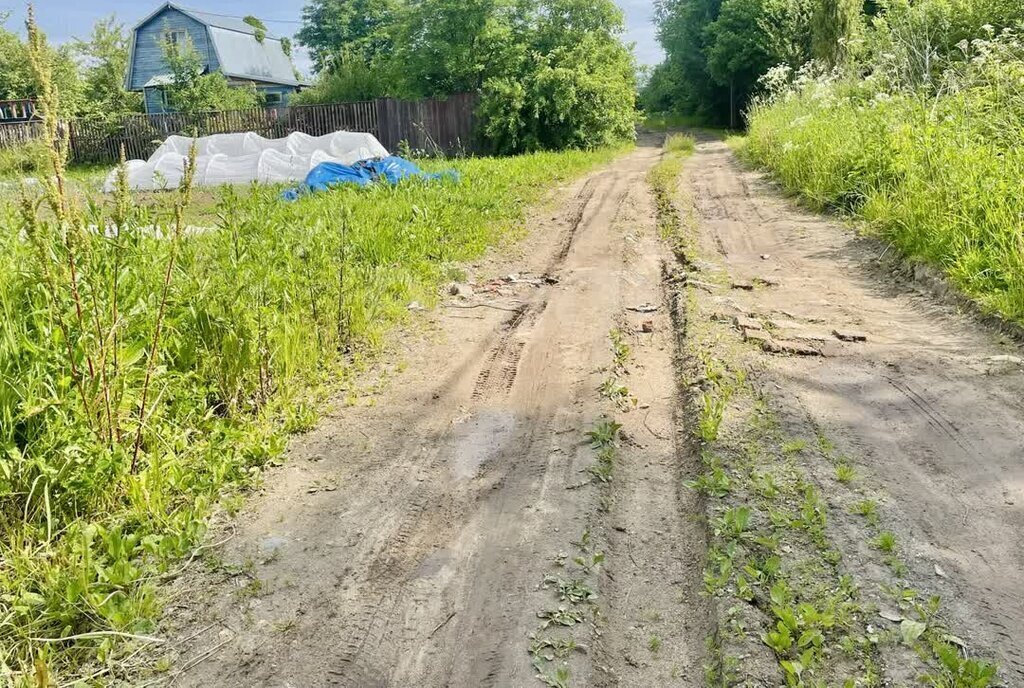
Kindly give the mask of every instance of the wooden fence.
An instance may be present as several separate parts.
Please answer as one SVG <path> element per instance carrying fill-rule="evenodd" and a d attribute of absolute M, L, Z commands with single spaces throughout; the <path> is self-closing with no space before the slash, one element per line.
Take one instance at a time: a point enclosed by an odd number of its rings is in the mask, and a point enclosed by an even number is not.
<path fill-rule="evenodd" d="M 41 122 L 35 121 L 26 121 L 24 122 L 0 122 L 0 149 L 8 148 L 23 145 L 43 136 L 43 126 Z"/>
<path fill-rule="evenodd" d="M 374 101 L 214 112 L 189 115 L 179 113 L 128 116 L 112 123 L 73 121 L 69 123 L 70 149 L 72 161 L 87 163 L 115 163 L 123 146 L 128 159 L 146 159 L 168 135 L 203 135 L 252 131 L 268 138 L 279 138 L 296 131 L 316 136 L 343 130 L 366 132 L 375 135 L 385 147 L 394 152 L 404 143 L 412 150 L 433 154 L 457 155 L 476 151 L 475 124 L 476 95 L 460 94 L 441 100 L 402 101 L 393 99 L 378 99 Z M 25 142 L 41 134 L 36 123 L 19 125 L 0 125 L 0 147 Z M 6 127 L 23 127 L 6 133 Z"/>

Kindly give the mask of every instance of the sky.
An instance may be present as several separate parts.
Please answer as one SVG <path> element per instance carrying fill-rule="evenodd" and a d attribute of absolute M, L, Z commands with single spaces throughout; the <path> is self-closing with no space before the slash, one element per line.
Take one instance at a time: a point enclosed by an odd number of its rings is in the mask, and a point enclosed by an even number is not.
<path fill-rule="evenodd" d="M 96 20 L 114 13 L 121 22 L 131 26 L 160 5 L 163 0 L 35 0 L 36 17 L 52 43 L 62 43 L 75 37 L 86 37 Z M 279 36 L 291 35 L 300 28 L 301 10 L 307 0 L 178 0 L 181 6 L 211 12 L 238 16 L 252 14 L 263 20 L 272 34 Z M 627 40 L 636 44 L 636 55 L 640 63 L 652 65 L 660 62 L 662 54 L 656 40 L 652 21 L 653 11 L 653 0 L 617 0 L 627 15 Z M 6 28 L 21 32 L 25 15 L 25 2 L 21 0 L 0 0 L 0 13 L 11 13 Z M 310 70 L 309 56 L 298 46 L 295 52 L 296 67 L 307 74 Z"/>

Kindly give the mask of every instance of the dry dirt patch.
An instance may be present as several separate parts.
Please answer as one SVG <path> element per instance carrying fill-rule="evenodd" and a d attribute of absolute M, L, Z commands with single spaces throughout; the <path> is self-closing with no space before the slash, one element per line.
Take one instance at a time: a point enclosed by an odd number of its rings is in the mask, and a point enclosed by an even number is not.
<path fill-rule="evenodd" d="M 513 686 L 548 685 L 697 685 L 702 675 L 706 617 L 698 594 L 703 556 L 703 528 L 691 517 L 695 495 L 681 484 L 693 476 L 679 441 L 671 322 L 663 300 L 662 265 L 670 256 L 655 234 L 653 207 L 644 176 L 661 155 L 660 141 L 645 141 L 630 155 L 569 187 L 556 211 L 534 217 L 520 259 L 492 259 L 471 272 L 472 286 L 457 284 L 445 305 L 421 318 L 422 336 L 410 338 L 400 366 L 372 403 L 341 408 L 293 446 L 286 466 L 267 477 L 267 490 L 224 530 L 229 539 L 209 561 L 208 572 L 181 581 L 179 601 L 167 619 L 175 634 L 171 677 L 178 686 Z M 586 433 L 613 430 L 602 445 Z"/>

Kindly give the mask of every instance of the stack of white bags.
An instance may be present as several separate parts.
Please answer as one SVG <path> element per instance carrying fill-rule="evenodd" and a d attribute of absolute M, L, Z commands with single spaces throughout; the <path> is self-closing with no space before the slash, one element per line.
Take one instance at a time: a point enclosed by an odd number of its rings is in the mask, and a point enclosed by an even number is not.
<path fill-rule="evenodd" d="M 165 140 L 147 161 L 133 160 L 126 163 L 129 188 L 142 191 L 173 189 L 180 185 L 188 155 L 194 143 L 197 155 L 194 186 L 215 186 L 231 184 L 298 182 L 304 180 L 309 171 L 324 161 L 350 165 L 361 160 L 387 157 L 389 153 L 372 134 L 353 132 L 337 132 L 318 137 L 296 132 L 282 139 L 267 139 L 252 132 L 230 134 L 220 134 L 196 138 L 172 136 Z M 114 191 L 118 170 L 113 170 L 104 183 L 104 192 Z"/>

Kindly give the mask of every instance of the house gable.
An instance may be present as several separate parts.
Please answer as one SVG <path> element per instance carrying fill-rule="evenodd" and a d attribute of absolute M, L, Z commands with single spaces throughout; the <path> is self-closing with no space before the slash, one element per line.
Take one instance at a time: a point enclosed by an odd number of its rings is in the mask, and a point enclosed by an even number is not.
<path fill-rule="evenodd" d="M 167 73 L 168 69 L 164 59 L 163 46 L 167 31 L 182 31 L 189 37 L 207 69 L 213 71 L 220 69 L 220 62 L 206 25 L 170 5 L 166 5 L 144 20 L 134 29 L 126 86 L 130 91 L 139 91 L 153 78 Z"/>
<path fill-rule="evenodd" d="M 126 88 L 132 91 L 143 91 L 146 111 L 151 114 L 166 112 L 164 88 L 170 80 L 169 69 L 164 57 L 165 45 L 169 33 L 177 40 L 189 38 L 202 61 L 205 71 L 222 73 L 233 86 L 251 84 L 274 105 L 286 104 L 290 94 L 304 85 L 296 77 L 291 59 L 285 52 L 281 40 L 268 35 L 258 40 L 255 29 L 244 21 L 181 7 L 166 1 L 133 29 L 129 65 L 125 80 Z"/>

